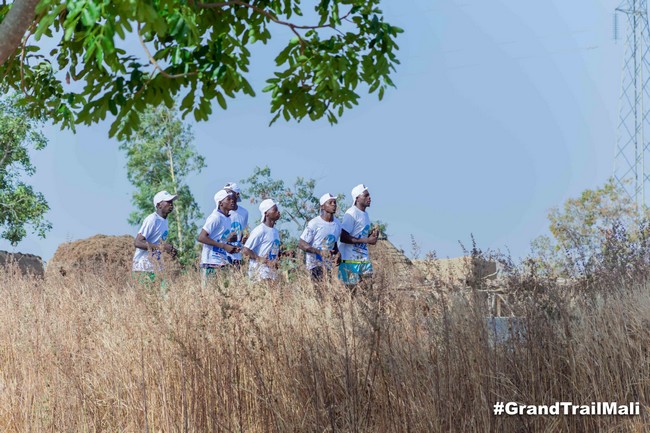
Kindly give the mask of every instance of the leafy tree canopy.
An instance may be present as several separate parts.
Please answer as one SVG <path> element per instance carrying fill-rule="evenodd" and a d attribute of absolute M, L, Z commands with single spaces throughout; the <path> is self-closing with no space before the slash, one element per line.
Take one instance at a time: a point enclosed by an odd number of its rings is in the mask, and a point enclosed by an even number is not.
<path fill-rule="evenodd" d="M 47 141 L 38 128 L 38 121 L 31 118 L 21 109 L 15 105 L 15 98 L 0 100 L 0 224 L 1 236 L 15 246 L 26 236 L 28 226 L 37 235 L 44 238 L 47 231 L 51 230 L 51 224 L 44 219 L 45 213 L 49 210 L 49 206 L 41 193 L 34 191 L 32 187 L 24 182 L 24 177 L 33 175 L 35 169 L 30 160 L 29 152 L 30 146 L 39 151 L 46 146 Z"/>
<path fill-rule="evenodd" d="M 203 217 L 187 183 L 187 178 L 205 168 L 205 159 L 198 154 L 193 144 L 193 134 L 190 127 L 182 123 L 174 109 L 163 107 L 149 108 L 143 113 L 139 127 L 135 130 L 132 139 L 122 142 L 119 148 L 127 153 L 127 177 L 137 190 L 133 192 L 132 201 L 135 209 L 129 216 L 128 223 L 139 226 L 147 215 L 155 211 L 152 200 L 157 191 L 166 190 L 179 196 L 174 203 L 174 210 L 169 217 L 169 240 L 179 251 L 179 260 L 185 266 L 194 264 L 196 238 L 199 232 L 197 221 Z"/>
<path fill-rule="evenodd" d="M 583 191 L 578 197 L 567 199 L 563 206 L 551 209 L 548 215 L 549 227 L 552 237 L 542 236 L 533 241 L 533 253 L 544 263 L 549 264 L 554 268 L 554 272 L 570 276 L 582 273 L 603 257 L 603 253 L 616 231 L 626 230 L 626 235 L 631 241 L 645 235 L 640 231 L 644 229 L 643 221 L 649 219 L 647 210 L 641 212 L 622 187 L 611 179 L 601 187 Z"/>
<path fill-rule="evenodd" d="M 359 102 L 359 87 L 376 92 L 381 100 L 387 87 L 393 85 L 390 75 L 398 63 L 396 37 L 402 30 L 385 22 L 377 0 L 321 0 L 313 3 L 314 12 L 304 9 L 299 0 L 230 0 L 219 2 L 199 0 L 18 0 L 0 7 L 0 91 L 21 90 L 28 95 L 25 102 L 31 114 L 46 116 L 63 127 L 72 128 L 77 124 L 89 125 L 104 120 L 109 113 L 116 117 L 110 131 L 110 136 L 129 137 L 147 106 L 172 105 L 178 99 L 183 117 L 192 114 L 196 120 L 207 120 L 212 113 L 214 99 L 223 110 L 227 108 L 227 99 L 242 93 L 253 96 L 255 92 L 247 80 L 252 44 L 291 35 L 275 57 L 275 67 L 263 90 L 271 95 L 272 122 L 279 118 L 300 120 L 326 118 L 332 123 Z M 43 36 L 57 40 L 56 48 L 46 52 L 37 43 Z"/>

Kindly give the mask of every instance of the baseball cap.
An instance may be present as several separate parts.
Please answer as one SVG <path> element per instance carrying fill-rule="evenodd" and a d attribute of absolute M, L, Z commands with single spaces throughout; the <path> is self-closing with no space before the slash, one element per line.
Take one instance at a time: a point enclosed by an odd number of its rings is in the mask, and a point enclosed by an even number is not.
<path fill-rule="evenodd" d="M 224 200 L 229 194 L 229 192 L 224 189 L 220 190 L 214 195 L 214 200 L 218 208 L 220 202 Z"/>
<path fill-rule="evenodd" d="M 239 195 L 241 192 L 240 188 L 238 184 L 234 182 L 228 182 L 224 187 L 225 190 L 229 190 L 234 192 L 238 194 L 237 201 L 237 202 L 241 202 L 241 197 L 239 197 Z"/>
<path fill-rule="evenodd" d="M 237 193 L 241 193 L 240 188 L 237 183 L 233 182 L 228 182 L 224 187 L 224 189 L 229 190 L 231 190 Z"/>
<path fill-rule="evenodd" d="M 327 193 L 320 197 L 320 198 L 319 202 L 321 206 L 325 204 L 328 201 L 332 199 L 336 199 L 338 197 L 330 194 L 331 193 Z"/>
<path fill-rule="evenodd" d="M 173 195 L 168 192 L 163 190 L 155 194 L 153 201 L 154 206 L 157 207 L 157 203 L 158 204 L 163 201 L 172 201 L 176 199 L 178 195 Z"/>
<path fill-rule="evenodd" d="M 259 209 L 261 213 L 261 218 L 262 222 L 264 221 L 265 217 L 265 213 L 269 210 L 274 206 L 277 206 L 277 202 L 276 204 L 272 199 L 265 199 L 260 203 L 259 208 Z"/>
<path fill-rule="evenodd" d="M 359 184 L 353 188 L 351 194 L 353 202 L 353 204 L 356 200 L 356 198 L 368 189 L 364 184 Z"/>

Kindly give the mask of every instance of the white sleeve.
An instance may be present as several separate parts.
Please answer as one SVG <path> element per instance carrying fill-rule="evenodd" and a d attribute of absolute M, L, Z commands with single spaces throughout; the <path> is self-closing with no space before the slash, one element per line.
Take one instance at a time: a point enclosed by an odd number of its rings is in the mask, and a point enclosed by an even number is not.
<path fill-rule="evenodd" d="M 244 246 L 257 254 L 256 250 L 259 246 L 261 239 L 260 232 L 256 227 L 251 233 Z"/>
<path fill-rule="evenodd" d="M 342 228 L 341 222 L 339 220 L 335 220 L 336 224 L 335 233 L 335 237 L 338 242 L 339 239 L 341 234 Z"/>
<path fill-rule="evenodd" d="M 306 242 L 311 245 L 314 239 L 315 233 L 310 223 L 308 223 L 300 237 L 300 239 L 305 241 Z"/>
<path fill-rule="evenodd" d="M 153 218 L 146 217 L 141 227 L 138 232 L 140 234 L 149 242 L 149 240 L 153 233 L 154 229 L 154 227 Z"/>
<path fill-rule="evenodd" d="M 215 223 L 219 220 L 215 219 L 213 214 L 211 214 L 207 219 L 203 227 L 201 228 L 204 230 L 210 235 L 216 227 Z"/>
<path fill-rule="evenodd" d="M 355 222 L 355 220 L 353 216 L 348 213 L 347 213 L 343 216 L 343 220 L 340 227 L 351 235 L 354 228 Z"/>

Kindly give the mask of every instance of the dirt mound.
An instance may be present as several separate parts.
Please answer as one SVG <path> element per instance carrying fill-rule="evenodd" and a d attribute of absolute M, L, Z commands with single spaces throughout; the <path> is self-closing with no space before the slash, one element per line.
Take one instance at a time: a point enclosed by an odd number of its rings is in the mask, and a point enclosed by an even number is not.
<path fill-rule="evenodd" d="M 78 273 L 112 273 L 116 275 L 126 275 L 130 273 L 133 255 L 135 250 L 133 237 L 129 235 L 117 236 L 100 235 L 59 245 L 53 257 L 47 264 L 47 275 L 58 274 L 65 276 Z"/>
<path fill-rule="evenodd" d="M 43 277 L 44 273 L 44 268 L 42 259 L 38 256 L 30 254 L 16 253 L 12 253 L 4 251 L 0 251 L 0 268 L 2 268 L 15 265 L 20 271 L 22 275 L 28 275 L 28 274 L 39 277 Z"/>

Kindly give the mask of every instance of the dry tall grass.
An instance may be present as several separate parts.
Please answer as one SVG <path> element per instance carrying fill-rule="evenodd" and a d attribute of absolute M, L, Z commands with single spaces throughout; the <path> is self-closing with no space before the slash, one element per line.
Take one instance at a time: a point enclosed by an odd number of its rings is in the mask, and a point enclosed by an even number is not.
<path fill-rule="evenodd" d="M 182 277 L 173 282 L 165 296 L 132 284 L 120 284 L 107 279 L 53 277 L 44 282 L 0 273 L 0 432 L 431 432 L 648 431 L 650 424 L 647 407 L 650 402 L 650 295 L 645 287 L 618 293 L 595 302 L 569 302 L 567 293 L 550 287 L 541 303 L 537 297 L 519 301 L 527 330 L 521 341 L 493 344 L 488 336 L 482 306 L 471 294 L 441 294 L 432 290 L 392 290 L 390 280 L 379 277 L 371 294 L 350 298 L 342 287 L 331 284 L 319 300 L 307 278 L 269 289 L 237 279 L 203 290 L 196 275 Z M 492 416 L 492 405 L 497 401 L 545 404 L 566 400 L 587 405 L 593 401 L 642 402 L 641 417 L 596 416 Z"/>

